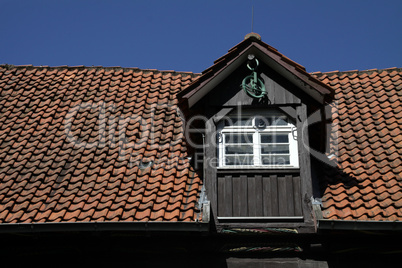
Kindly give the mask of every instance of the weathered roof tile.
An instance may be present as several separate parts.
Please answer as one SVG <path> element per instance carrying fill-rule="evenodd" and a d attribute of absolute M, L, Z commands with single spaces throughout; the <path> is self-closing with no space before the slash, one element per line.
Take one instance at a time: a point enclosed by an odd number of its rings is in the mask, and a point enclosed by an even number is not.
<path fill-rule="evenodd" d="M 329 184 L 323 190 L 323 214 L 325 218 L 342 220 L 378 220 L 385 221 L 402 220 L 402 216 L 400 204 L 402 188 L 401 150 L 402 144 L 401 134 L 402 126 L 402 111 L 400 103 L 401 90 L 397 87 L 402 81 L 401 77 L 402 69 L 393 68 L 392 69 L 345 72 L 323 73 L 314 73 L 314 75 L 323 82 L 330 84 L 336 90 L 335 97 L 338 102 L 340 120 L 338 126 L 337 140 L 331 139 L 332 148 L 338 148 L 338 173 L 327 170 L 322 185 Z M 352 183 L 357 185 L 351 188 L 345 186 Z"/>
<path fill-rule="evenodd" d="M 195 220 L 197 211 L 194 207 L 178 215 L 165 214 L 166 207 L 188 207 L 188 199 L 170 198 L 173 192 L 160 189 L 165 187 L 166 183 L 174 184 L 179 183 L 182 189 L 199 189 L 201 185 L 200 177 L 191 178 L 182 170 L 189 168 L 183 163 L 178 163 L 182 180 L 176 182 L 172 176 L 161 185 L 161 177 L 165 169 L 165 165 L 158 165 L 153 171 L 152 166 L 144 169 L 139 167 L 143 156 L 154 162 L 158 160 L 158 156 L 170 155 L 183 150 L 182 143 L 174 147 L 166 146 L 161 147 L 148 142 L 148 137 L 139 142 L 135 133 L 142 137 L 149 128 L 142 123 L 151 124 L 150 118 L 153 111 L 149 105 L 167 105 L 175 111 L 178 105 L 171 102 L 179 91 L 198 76 L 193 74 L 117 68 L 81 67 L 20 67 L 0 66 L 0 100 L 1 114 L 0 125 L 1 171 L 0 199 L 1 205 L 0 222 L 34 222 L 132 220 L 146 221 L 151 217 L 161 221 L 180 220 Z M 169 144 L 177 131 L 178 114 L 171 112 L 157 117 L 157 123 L 163 128 L 165 135 L 155 135 L 160 143 Z M 127 130 L 125 138 L 132 143 L 127 144 L 119 142 L 121 130 Z M 133 118 L 122 122 L 117 121 L 125 118 Z M 105 111 L 104 117 L 99 113 Z M 99 137 L 101 130 L 105 133 Z M 33 181 L 32 176 L 38 177 Z M 137 122 L 142 118 L 144 122 Z"/>

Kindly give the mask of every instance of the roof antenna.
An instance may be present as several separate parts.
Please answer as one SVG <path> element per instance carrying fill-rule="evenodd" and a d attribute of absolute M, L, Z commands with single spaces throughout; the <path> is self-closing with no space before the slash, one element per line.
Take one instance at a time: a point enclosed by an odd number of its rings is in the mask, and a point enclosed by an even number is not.
<path fill-rule="evenodd" d="M 258 40 L 261 40 L 261 36 L 259 34 L 255 33 L 254 32 L 253 25 L 254 27 L 254 8 L 253 1 L 251 0 L 252 7 L 251 26 L 251 32 L 245 35 L 247 36 L 244 37 L 244 41 L 245 40 L 252 37 Z"/>
<path fill-rule="evenodd" d="M 251 28 L 251 32 L 253 32 L 254 17 L 254 5 L 252 5 L 252 15 Z"/>

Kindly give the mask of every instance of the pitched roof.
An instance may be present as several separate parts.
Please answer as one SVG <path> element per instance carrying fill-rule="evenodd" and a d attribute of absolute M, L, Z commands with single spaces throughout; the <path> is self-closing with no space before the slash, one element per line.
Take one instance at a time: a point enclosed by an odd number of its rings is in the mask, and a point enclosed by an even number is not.
<path fill-rule="evenodd" d="M 327 169 L 323 182 L 323 214 L 325 218 L 336 220 L 372 220 L 389 221 L 402 220 L 402 102 L 402 69 L 392 68 L 393 69 L 343 72 L 317 73 L 313 74 L 318 78 L 335 89 L 335 102 L 332 106 L 333 124 L 338 130 L 331 136 L 331 154 L 338 152 L 338 158 L 333 160 L 338 162 L 337 169 Z"/>
<path fill-rule="evenodd" d="M 0 223 L 118 221 L 194 221 L 201 218 L 201 212 L 197 207 L 202 181 L 190 166 L 183 134 L 183 124 L 178 107 L 177 94 L 201 76 L 197 74 L 166 71 L 95 67 L 64 67 L 0 66 Z M 337 169 L 327 169 L 323 179 L 323 212 L 326 219 L 361 220 L 402 220 L 401 138 L 402 114 L 401 102 L 402 86 L 402 69 L 320 73 L 311 74 L 334 89 L 337 106 L 333 106 L 334 125 L 338 127 L 337 136 L 332 137 L 333 154 L 338 147 Z"/>
<path fill-rule="evenodd" d="M 189 165 L 182 129 L 183 125 L 175 95 L 199 75 L 189 73 L 181 73 L 166 71 L 114 68 L 64 67 L 0 66 L 0 223 L 115 221 L 195 221 L 198 216 L 197 201 L 202 183 L 199 177 Z"/>

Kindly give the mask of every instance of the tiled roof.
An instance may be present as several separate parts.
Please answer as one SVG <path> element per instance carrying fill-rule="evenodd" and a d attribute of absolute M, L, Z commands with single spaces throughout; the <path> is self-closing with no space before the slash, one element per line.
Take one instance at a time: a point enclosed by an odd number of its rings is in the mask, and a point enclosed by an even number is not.
<path fill-rule="evenodd" d="M 58 67 L 6 66 L 2 65 L 0 72 L 0 223 L 115 221 L 194 221 L 199 215 L 197 203 L 202 181 L 189 165 L 183 133 L 183 124 L 177 105 L 176 94 L 200 75 L 189 73 L 180 73 L 168 71 L 90 67 Z"/>
<path fill-rule="evenodd" d="M 317 78 L 334 88 L 336 103 L 332 105 L 333 119 L 333 125 L 339 130 L 334 132 L 331 138 L 331 154 L 337 152 L 337 168 L 327 170 L 323 182 L 323 214 L 326 219 L 359 220 L 370 220 L 389 221 L 402 220 L 402 112 L 402 69 L 392 68 L 393 69 L 342 72 L 314 73 Z"/>
<path fill-rule="evenodd" d="M 0 223 L 116 221 L 194 221 L 202 218 L 197 205 L 202 181 L 190 166 L 183 134 L 183 122 L 178 107 L 177 93 L 196 80 L 199 74 L 166 71 L 95 67 L 64 67 L 0 66 Z M 401 139 L 402 113 L 401 101 L 402 89 L 402 70 L 394 68 L 385 70 L 316 73 L 312 75 L 335 90 L 335 103 L 333 107 L 333 123 L 338 129 L 331 142 L 333 153 L 338 155 L 337 168 L 326 170 L 323 182 L 323 214 L 326 219 L 360 220 L 402 220 L 402 214 Z"/>

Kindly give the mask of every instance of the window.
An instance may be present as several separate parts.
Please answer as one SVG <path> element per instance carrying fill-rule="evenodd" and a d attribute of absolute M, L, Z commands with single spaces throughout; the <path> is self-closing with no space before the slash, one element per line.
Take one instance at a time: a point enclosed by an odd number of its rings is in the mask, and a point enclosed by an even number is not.
<path fill-rule="evenodd" d="M 218 145 L 219 167 L 237 168 L 258 167 L 271 168 L 298 167 L 297 134 L 296 128 L 288 117 L 278 112 L 265 113 L 261 115 L 249 115 L 245 114 L 241 116 L 235 115 L 230 115 L 221 121 L 218 127 Z"/>

